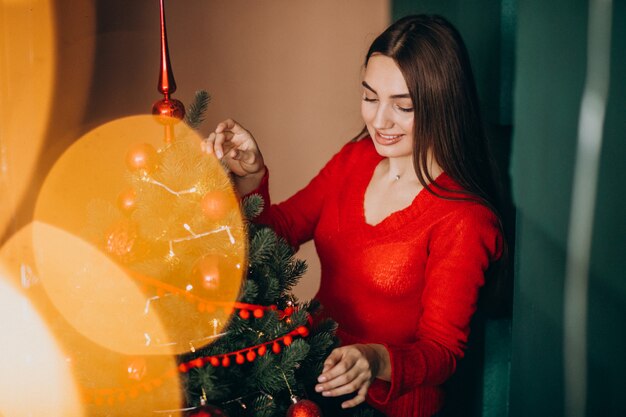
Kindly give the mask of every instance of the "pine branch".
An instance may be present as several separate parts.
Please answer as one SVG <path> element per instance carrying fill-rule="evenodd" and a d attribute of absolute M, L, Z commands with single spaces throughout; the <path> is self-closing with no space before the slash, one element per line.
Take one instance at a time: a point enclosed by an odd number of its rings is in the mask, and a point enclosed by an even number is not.
<path fill-rule="evenodd" d="M 303 361 L 306 357 L 309 352 L 310 348 L 309 344 L 301 339 L 295 339 L 283 352 L 281 363 L 281 368 L 284 370 L 294 370 L 299 367 L 299 363 Z"/>
<path fill-rule="evenodd" d="M 259 194 L 252 194 L 244 199 L 242 203 L 243 211 L 245 217 L 250 220 L 255 218 L 260 215 L 263 210 L 264 206 L 264 202 L 262 198 Z"/>
<path fill-rule="evenodd" d="M 267 334 L 269 339 L 273 339 L 281 334 L 282 326 L 278 317 L 277 313 L 273 311 L 267 311 L 261 319 L 257 320 L 257 324 L 260 332 Z"/>
<path fill-rule="evenodd" d="M 204 115 L 206 111 L 211 100 L 211 96 L 205 90 L 200 90 L 195 93 L 194 102 L 190 105 L 185 117 L 185 122 L 193 129 L 197 129 L 204 119 Z"/>
<path fill-rule="evenodd" d="M 257 385 L 260 390 L 272 394 L 276 394 L 284 388 L 284 382 L 281 372 L 276 372 L 277 362 L 277 356 L 267 354 L 255 361 L 253 371 L 256 376 Z"/>
<path fill-rule="evenodd" d="M 251 280 L 247 280 L 244 285 L 243 294 L 240 301 L 247 303 L 253 303 L 257 298 L 259 294 L 259 286 L 255 281 Z"/>
<path fill-rule="evenodd" d="M 273 416 L 276 411 L 276 405 L 272 398 L 265 395 L 259 395 L 253 402 L 253 408 L 255 413 L 255 417 L 269 417 Z"/>
<path fill-rule="evenodd" d="M 251 266 L 263 264 L 267 262 L 276 246 L 277 242 L 277 238 L 274 232 L 268 228 L 262 228 L 251 239 L 249 251 L 249 262 Z"/>

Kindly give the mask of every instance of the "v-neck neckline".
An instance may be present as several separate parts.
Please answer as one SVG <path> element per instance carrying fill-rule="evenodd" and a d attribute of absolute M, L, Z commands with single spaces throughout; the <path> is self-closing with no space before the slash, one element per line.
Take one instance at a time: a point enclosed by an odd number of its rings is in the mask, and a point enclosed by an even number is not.
<path fill-rule="evenodd" d="M 431 194 L 424 187 L 417 193 L 409 205 L 401 209 L 392 212 L 375 224 L 368 223 L 365 214 L 365 195 L 375 173 L 376 169 L 384 158 L 375 152 L 371 165 L 362 177 L 360 187 L 358 187 L 359 199 L 356 201 L 360 201 L 359 208 L 359 221 L 367 228 L 371 230 L 382 230 L 391 228 L 402 227 L 417 215 L 421 206 L 421 201 Z M 446 174 L 443 171 L 435 180 L 435 182 L 439 181 Z"/>

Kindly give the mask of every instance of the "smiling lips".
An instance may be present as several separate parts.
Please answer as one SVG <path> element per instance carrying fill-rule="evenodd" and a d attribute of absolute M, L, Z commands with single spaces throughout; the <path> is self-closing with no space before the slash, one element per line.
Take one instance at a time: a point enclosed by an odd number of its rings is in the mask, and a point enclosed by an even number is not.
<path fill-rule="evenodd" d="M 391 135 L 387 134 L 383 134 L 377 131 L 376 132 L 375 138 L 378 143 L 382 145 L 392 145 L 396 143 L 401 140 L 404 135 L 404 134 Z"/>

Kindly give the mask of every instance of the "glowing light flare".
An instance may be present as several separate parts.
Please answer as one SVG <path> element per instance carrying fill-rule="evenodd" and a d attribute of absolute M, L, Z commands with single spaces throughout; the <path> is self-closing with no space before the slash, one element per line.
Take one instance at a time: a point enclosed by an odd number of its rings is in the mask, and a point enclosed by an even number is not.
<path fill-rule="evenodd" d="M 41 274 L 36 265 L 36 252 L 33 248 L 33 239 L 40 225 L 31 224 L 17 232 L 0 250 L 0 337 L 4 343 L 0 360 L 0 414 L 9 411 L 6 415 L 60 415 L 72 417 L 86 415 L 148 415 L 159 409 L 179 409 L 182 401 L 175 359 L 170 355 L 159 355 L 147 356 L 122 354 L 109 349 L 85 337 L 62 316 L 47 294 Z M 42 342 L 31 334 L 43 326 L 51 342 Z M 22 274 L 26 265 L 32 278 L 26 286 Z M 59 352 L 51 355 L 47 346 L 53 342 Z M 16 404 L 16 412 L 11 408 L 4 408 L 5 404 Z M 114 340 L 118 335 L 114 333 L 108 336 Z M 35 315 L 37 320 L 25 321 Z M 65 408 L 59 409 L 53 400 Z M 11 395 L 10 399 L 5 401 L 5 395 Z M 7 284 L 11 291 L 3 289 Z"/>
<path fill-rule="evenodd" d="M 35 260 L 42 284 L 51 300 L 67 320 L 83 335 L 98 344 L 114 351 L 130 355 L 147 354 L 171 354 L 170 337 L 161 322 L 156 309 L 151 309 L 145 312 L 145 296 L 135 281 L 116 263 L 97 248 L 61 229 L 42 223 L 34 223 L 32 228 Z M 143 334 L 148 334 L 155 343 L 147 347 Z"/>
<path fill-rule="evenodd" d="M 3 2 L 0 5 L 0 63 L 0 147 L 0 199 L 4 202 L 0 206 L 0 233 L 4 230 L 24 195 L 33 175 L 44 138 L 50 114 L 55 64 L 55 30 L 53 12 L 51 2 L 43 0 Z"/>
<path fill-rule="evenodd" d="M 0 333 L 2 341 L 2 354 L 0 358 L 0 413 L 7 416 L 30 415 L 58 415 L 78 417 L 83 415 L 79 391 L 73 380 L 71 368 L 66 363 L 64 353 L 33 305 L 11 282 L 5 269 L 0 264 Z"/>
<path fill-rule="evenodd" d="M 75 142 L 56 163 L 43 184 L 35 210 L 34 240 L 37 266 L 49 297 L 68 321 L 85 336 L 109 349 L 126 354 L 188 353 L 190 344 L 200 347 L 212 341 L 216 330 L 212 324 L 215 317 L 226 326 L 245 273 L 245 230 L 234 192 L 226 173 L 215 157 L 201 152 L 201 138 L 183 123 L 177 124 L 177 141 L 165 144 L 162 128 L 150 114 L 119 119 L 96 128 Z M 129 177 L 134 171 L 127 167 L 127 153 L 137 143 L 151 146 L 158 151 L 159 162 L 148 176 L 160 181 L 134 178 L 131 211 L 121 204 L 119 195 L 129 189 Z M 231 209 L 221 212 L 223 218 L 207 219 L 200 202 L 206 191 L 217 187 Z M 193 274 L 194 265 L 202 255 L 198 250 L 211 252 L 225 260 L 226 269 L 218 268 L 219 275 Z M 94 207 L 106 207 L 103 215 L 94 216 Z M 166 176 L 181 163 L 180 174 Z M 201 184 L 202 192 L 190 189 L 190 184 Z M 153 269 L 140 269 L 147 263 L 151 263 Z"/>

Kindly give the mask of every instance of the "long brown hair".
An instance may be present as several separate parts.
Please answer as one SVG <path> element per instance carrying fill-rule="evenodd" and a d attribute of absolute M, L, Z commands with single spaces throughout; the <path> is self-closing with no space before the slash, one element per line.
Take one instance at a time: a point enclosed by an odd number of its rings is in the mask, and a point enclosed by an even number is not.
<path fill-rule="evenodd" d="M 443 198 L 467 200 L 477 200 L 491 208 L 499 217 L 501 203 L 495 180 L 494 168 L 482 122 L 476 88 L 467 50 L 458 31 L 443 17 L 435 15 L 411 15 L 403 18 L 394 23 L 375 39 L 366 55 L 365 67 L 373 54 L 382 54 L 395 60 L 404 77 L 414 106 L 414 142 L 413 151 L 414 169 L 421 184 L 428 191 Z M 426 167 L 429 150 L 440 167 L 461 186 L 463 190 L 447 190 L 435 182 Z M 447 197 L 442 196 L 432 187 L 447 191 Z M 457 196 L 450 197 L 450 191 Z"/>
<path fill-rule="evenodd" d="M 413 161 L 418 180 L 427 191 L 441 198 L 456 200 L 473 200 L 485 205 L 497 215 L 502 230 L 502 202 L 493 160 L 491 156 L 480 112 L 478 96 L 467 50 L 459 33 L 450 22 L 438 15 L 413 15 L 402 18 L 394 23 L 375 39 L 366 54 L 365 67 L 373 54 L 380 54 L 393 58 L 403 74 L 413 103 L 414 115 Z M 486 285 L 481 295 L 481 304 L 486 312 L 493 315 L 509 314 L 512 291 L 507 245 L 505 241 L 501 258 L 488 272 Z M 429 151 L 442 169 L 461 186 L 463 190 L 450 190 L 435 182 L 427 168 Z M 445 196 L 440 193 L 445 190 Z"/>

